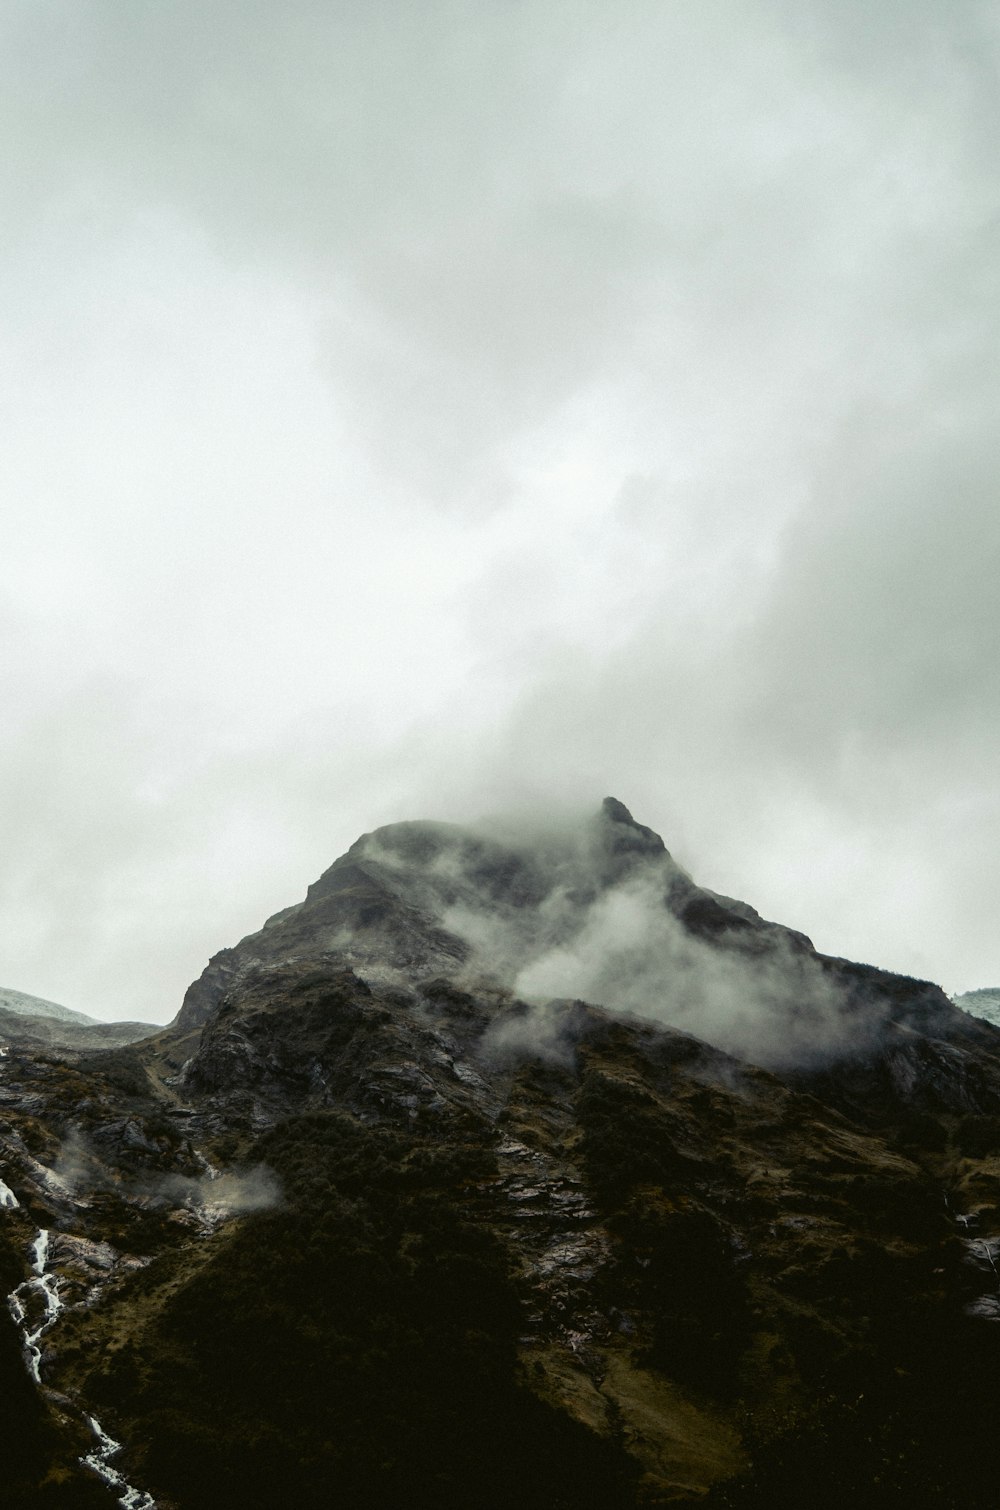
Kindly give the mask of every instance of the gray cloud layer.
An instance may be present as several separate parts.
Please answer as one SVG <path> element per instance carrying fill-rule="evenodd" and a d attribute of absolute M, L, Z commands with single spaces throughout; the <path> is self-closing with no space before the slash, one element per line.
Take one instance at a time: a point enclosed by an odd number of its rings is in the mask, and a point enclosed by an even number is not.
<path fill-rule="evenodd" d="M 354 5 L 12 0 L 0 18 L 6 231 L 0 261 L 3 533 L 0 678 L 7 736 L 0 754 L 0 981 L 99 1015 L 168 1017 L 206 956 L 291 900 L 361 830 L 400 816 L 468 817 L 491 807 L 623 797 L 701 879 L 809 932 L 819 945 L 969 987 L 999 980 L 998 606 L 998 122 L 996 12 L 986 4 L 722 3 Z"/>

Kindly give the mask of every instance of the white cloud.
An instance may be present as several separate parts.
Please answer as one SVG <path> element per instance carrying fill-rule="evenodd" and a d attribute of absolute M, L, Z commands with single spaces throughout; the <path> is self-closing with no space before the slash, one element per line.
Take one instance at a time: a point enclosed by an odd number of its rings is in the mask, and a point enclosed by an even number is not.
<path fill-rule="evenodd" d="M 883 11 L 851 3 L 565 6 L 176 4 L 157 8 L 33 1 L 6 7 L 2 27 L 5 240 L 0 262 L 3 550 L 0 597 L 6 748 L 0 763 L 0 980 L 96 1013 L 169 1015 L 205 956 L 292 899 L 360 831 L 395 816 L 465 816 L 506 801 L 588 801 L 615 790 L 706 879 L 809 931 L 825 946 L 972 986 L 999 980 L 992 857 L 998 851 L 996 511 L 997 28 L 978 4 Z"/>

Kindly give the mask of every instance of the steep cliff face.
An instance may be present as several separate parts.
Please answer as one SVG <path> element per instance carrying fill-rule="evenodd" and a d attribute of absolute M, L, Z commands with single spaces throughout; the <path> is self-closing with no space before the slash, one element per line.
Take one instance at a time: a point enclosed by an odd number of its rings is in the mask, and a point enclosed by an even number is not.
<path fill-rule="evenodd" d="M 749 1509 L 815 1504 L 989 1506 L 983 1476 L 1000 1469 L 992 1423 L 1000 1403 L 1000 1031 L 957 1010 L 936 987 L 816 954 L 808 939 L 692 882 L 654 834 L 611 798 L 592 822 L 570 829 L 498 837 L 433 823 L 401 823 L 365 836 L 290 908 L 209 964 L 171 1028 L 142 1045 L 101 1054 L 11 1052 L 0 1064 L 0 1196 L 9 1281 L 38 1312 L 39 1439 L 68 1484 L 95 1479 L 75 1458 L 102 1451 L 87 1418 L 127 1445 L 104 1463 L 166 1510 L 326 1505 L 637 1507 L 692 1502 Z M 37 1229 L 54 1234 L 37 1273 Z"/>

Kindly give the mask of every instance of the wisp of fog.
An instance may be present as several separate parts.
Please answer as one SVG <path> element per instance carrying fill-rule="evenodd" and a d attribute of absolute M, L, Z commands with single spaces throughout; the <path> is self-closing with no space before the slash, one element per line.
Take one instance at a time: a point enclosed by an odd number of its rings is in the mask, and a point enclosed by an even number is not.
<path fill-rule="evenodd" d="M 696 886 L 651 831 L 636 823 L 621 805 L 609 798 L 597 819 L 533 831 L 523 825 L 475 834 L 446 825 L 406 824 L 383 829 L 367 839 L 364 854 L 390 874 L 393 886 L 466 946 L 462 974 L 470 981 L 490 980 L 533 1009 L 496 1021 L 483 1045 L 488 1052 L 529 1052 L 555 1060 L 565 1055 L 565 1021 L 544 1009 L 549 1001 L 581 1000 L 689 1032 L 745 1059 L 771 1066 L 818 1062 L 860 1043 L 878 1024 L 875 1008 L 859 1018 L 843 987 L 801 935 L 762 920 L 751 907 Z M 711 930 L 690 926 L 698 907 L 712 914 Z"/>

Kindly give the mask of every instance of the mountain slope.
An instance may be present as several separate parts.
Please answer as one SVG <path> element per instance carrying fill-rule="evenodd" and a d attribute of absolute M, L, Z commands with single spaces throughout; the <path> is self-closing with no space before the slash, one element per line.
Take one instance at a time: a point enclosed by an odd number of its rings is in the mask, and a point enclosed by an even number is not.
<path fill-rule="evenodd" d="M 965 993 L 954 998 L 955 1005 L 967 1013 L 996 1025 L 1000 1025 L 1000 988 L 983 988 Z"/>
<path fill-rule="evenodd" d="M 0 1011 L 38 1017 L 46 1017 L 80 1026 L 96 1023 L 96 1019 L 53 1002 L 7 988 L 0 988 Z"/>
<path fill-rule="evenodd" d="M 7 988 L 0 988 L 0 1043 L 68 1048 L 88 1048 L 111 1047 L 133 1042 L 157 1032 L 157 1025 L 137 1022 L 104 1022 L 58 1004 Z"/>

